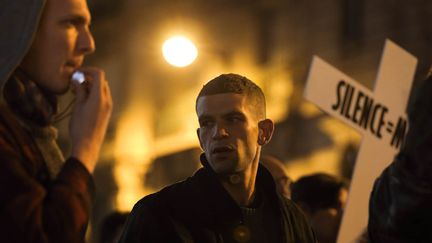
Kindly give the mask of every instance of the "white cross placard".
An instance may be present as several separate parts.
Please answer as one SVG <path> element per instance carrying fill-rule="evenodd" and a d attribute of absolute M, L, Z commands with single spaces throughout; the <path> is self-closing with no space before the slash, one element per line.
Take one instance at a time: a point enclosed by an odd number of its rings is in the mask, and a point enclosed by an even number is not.
<path fill-rule="evenodd" d="M 358 153 L 349 193 L 348 203 L 345 209 L 338 237 L 338 243 L 350 243 L 355 241 L 367 227 L 369 198 L 375 180 L 386 166 L 390 164 L 398 151 L 408 129 L 407 118 L 405 112 L 417 63 L 417 59 L 391 41 L 386 40 L 377 77 L 375 83 L 375 89 L 371 91 L 318 57 L 314 55 L 305 89 L 305 98 L 314 103 L 327 113 L 343 121 L 359 131 L 362 135 L 362 141 Z"/>

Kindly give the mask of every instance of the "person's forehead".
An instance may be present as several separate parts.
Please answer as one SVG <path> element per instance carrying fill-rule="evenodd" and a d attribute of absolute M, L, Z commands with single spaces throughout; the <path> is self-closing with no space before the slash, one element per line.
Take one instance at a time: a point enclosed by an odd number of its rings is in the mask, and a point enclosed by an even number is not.
<path fill-rule="evenodd" d="M 90 22 L 91 16 L 87 5 L 87 1 L 85 0 L 47 0 L 47 3 L 45 8 L 45 12 L 46 16 L 59 17 L 75 16 L 79 16 L 84 18 Z"/>
<path fill-rule="evenodd" d="M 242 110 L 247 104 L 247 97 L 245 94 L 229 93 L 221 93 L 223 94 L 218 94 L 203 96 L 197 99 L 197 111 L 198 115 L 205 113 L 221 113 L 230 112 L 236 110 Z"/>

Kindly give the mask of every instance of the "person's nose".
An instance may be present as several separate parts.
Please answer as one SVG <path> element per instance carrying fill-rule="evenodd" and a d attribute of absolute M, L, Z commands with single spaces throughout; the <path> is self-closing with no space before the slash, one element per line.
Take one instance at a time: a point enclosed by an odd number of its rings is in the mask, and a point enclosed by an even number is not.
<path fill-rule="evenodd" d="M 78 40 L 78 49 L 80 53 L 85 55 L 93 53 L 95 50 L 95 44 L 93 36 L 89 28 L 87 27 L 88 28 L 84 28 L 79 35 Z"/>
<path fill-rule="evenodd" d="M 213 129 L 214 129 L 212 138 L 217 140 L 220 139 L 227 137 L 228 137 L 229 134 L 227 129 L 226 128 L 223 124 L 216 124 Z"/>

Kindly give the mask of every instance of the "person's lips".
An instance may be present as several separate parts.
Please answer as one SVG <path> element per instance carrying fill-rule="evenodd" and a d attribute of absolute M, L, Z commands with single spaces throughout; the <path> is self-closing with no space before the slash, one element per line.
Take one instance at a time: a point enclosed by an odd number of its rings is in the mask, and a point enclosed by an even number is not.
<path fill-rule="evenodd" d="M 222 145 L 224 146 L 217 146 L 215 147 L 211 150 L 212 154 L 218 154 L 231 152 L 235 149 L 231 146 L 227 145 Z"/>
<path fill-rule="evenodd" d="M 65 62 L 63 67 L 64 75 L 70 80 L 72 77 L 73 73 L 77 71 L 81 67 L 82 63 L 82 60 L 78 59 L 71 59 L 66 62 Z"/>
<path fill-rule="evenodd" d="M 70 68 L 74 70 L 78 69 L 80 66 L 81 68 L 82 62 L 81 60 L 68 60 L 65 64 L 65 66 Z"/>

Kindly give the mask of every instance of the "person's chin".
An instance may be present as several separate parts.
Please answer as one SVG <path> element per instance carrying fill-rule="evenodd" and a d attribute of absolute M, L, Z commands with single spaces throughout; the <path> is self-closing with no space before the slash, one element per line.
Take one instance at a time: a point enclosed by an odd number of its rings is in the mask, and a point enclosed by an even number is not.
<path fill-rule="evenodd" d="M 70 87 L 69 85 L 68 85 L 64 87 L 56 94 L 61 95 L 63 95 L 68 92 L 68 91 Z"/>
<path fill-rule="evenodd" d="M 233 170 L 229 167 L 231 166 L 225 165 L 213 165 L 212 168 L 216 174 L 223 175 L 229 175 L 233 173 Z"/>
<path fill-rule="evenodd" d="M 228 174 L 233 172 L 233 158 L 230 157 L 232 156 L 223 156 L 219 155 L 217 156 L 212 156 L 212 160 L 211 160 L 210 164 L 214 171 L 219 174 Z"/>
<path fill-rule="evenodd" d="M 69 85 L 66 86 L 56 87 L 45 89 L 52 94 L 57 95 L 62 95 L 68 92 L 69 88 Z"/>
<path fill-rule="evenodd" d="M 58 86 L 53 89 L 52 92 L 58 95 L 62 95 L 66 93 L 67 93 L 70 88 L 70 80 L 67 78 L 62 78 L 58 80 L 61 80 Z"/>
<path fill-rule="evenodd" d="M 228 163 L 234 159 L 232 154 L 230 153 L 216 153 L 211 155 L 211 160 L 213 163 L 214 164 L 224 164 Z"/>

